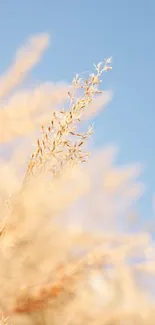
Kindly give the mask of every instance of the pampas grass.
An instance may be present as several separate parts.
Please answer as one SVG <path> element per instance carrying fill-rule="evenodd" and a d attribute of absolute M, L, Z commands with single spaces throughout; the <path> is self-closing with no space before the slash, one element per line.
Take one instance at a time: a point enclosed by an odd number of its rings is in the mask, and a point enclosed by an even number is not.
<path fill-rule="evenodd" d="M 88 323 L 96 325 L 154 324 L 155 307 L 151 294 L 142 288 L 136 280 L 140 273 L 149 272 L 155 273 L 154 256 L 146 253 L 154 250 L 149 233 L 143 232 L 135 235 L 120 232 L 116 229 L 117 221 L 117 214 L 125 213 L 125 209 L 141 194 L 142 186 L 136 179 L 140 172 L 139 165 L 130 166 L 125 169 L 117 169 L 112 166 L 115 152 L 110 149 L 103 151 L 96 152 L 89 162 L 89 154 L 86 148 L 86 144 L 93 132 L 92 125 L 85 132 L 81 132 L 80 126 L 85 116 L 89 116 L 89 106 L 93 107 L 96 97 L 102 96 L 102 92 L 99 88 L 101 83 L 101 75 L 105 72 L 111 70 L 111 58 L 94 66 L 94 72 L 85 79 L 77 74 L 74 79 L 66 94 L 66 107 L 51 111 L 49 120 L 49 109 L 47 116 L 41 114 L 39 120 L 41 131 L 40 136 L 35 134 L 37 138 L 34 150 L 27 163 L 26 144 L 23 151 L 17 147 L 10 163 L 1 163 L 2 179 L 0 193 L 1 199 L 0 266 L 0 307 L 2 324 L 53 324 L 80 325 Z M 47 35 L 43 35 L 31 39 L 26 48 L 19 52 L 13 66 L 7 74 L 1 78 L 1 97 L 10 96 L 10 91 L 22 82 L 27 73 L 39 59 L 49 40 Z M 5 118 L 11 129 L 5 130 L 5 136 L 1 135 L 1 142 L 13 141 L 16 134 L 35 137 L 33 133 L 37 126 L 29 128 L 31 119 L 25 111 L 28 129 L 21 116 L 21 122 L 24 126 L 24 134 L 16 124 L 17 114 L 15 118 L 6 104 Z M 101 232 L 83 225 L 82 220 L 87 220 L 88 226 L 94 219 L 96 224 L 101 213 L 104 225 Z M 14 95 L 18 100 L 18 107 L 22 106 L 22 95 Z M 138 257 L 142 255 L 143 263 L 138 263 Z M 49 104 L 53 97 L 48 97 Z M 136 258 L 134 262 L 130 262 L 132 258 Z M 106 229 L 108 223 L 110 228 Z M 23 72 L 21 77 L 21 68 Z M 59 92 L 57 88 L 57 97 Z M 7 100 L 12 102 L 11 98 Z"/>

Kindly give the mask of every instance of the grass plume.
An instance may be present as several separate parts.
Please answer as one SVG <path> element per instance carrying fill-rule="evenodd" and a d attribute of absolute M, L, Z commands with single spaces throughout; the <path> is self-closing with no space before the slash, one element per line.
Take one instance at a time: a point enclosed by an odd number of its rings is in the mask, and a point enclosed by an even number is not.
<path fill-rule="evenodd" d="M 2 324 L 73 324 L 82 325 L 86 323 L 97 325 L 136 324 L 140 325 L 153 324 L 155 309 L 153 297 L 138 284 L 137 278 L 142 274 L 150 273 L 155 274 L 155 266 L 153 252 L 153 244 L 149 232 L 142 232 L 136 235 L 118 231 L 116 227 L 120 215 L 125 214 L 131 203 L 140 196 L 144 188 L 136 179 L 141 171 L 139 165 L 129 166 L 125 168 L 114 168 L 115 149 L 111 148 L 96 151 L 91 159 L 85 145 L 87 140 L 93 131 L 92 125 L 84 133 L 80 129 L 81 122 L 87 117 L 94 115 L 94 107 L 103 105 L 103 94 L 100 88 L 102 73 L 111 70 L 111 58 L 94 66 L 95 71 L 85 79 L 76 74 L 71 86 L 52 88 L 54 94 L 50 95 L 51 87 L 40 86 L 35 92 L 23 91 L 19 94 L 10 95 L 6 102 L 5 111 L 0 113 L 11 125 L 3 135 L 4 126 L 2 126 L 1 143 L 13 142 L 16 137 L 32 135 L 37 125 L 41 124 L 41 136 L 37 135 L 36 146 L 26 166 L 21 157 L 21 149 L 16 148 L 17 152 L 13 152 L 11 162 L 1 161 L 0 172 L 1 177 L 0 194 L 1 223 L 0 242 L 0 307 Z M 49 40 L 47 35 L 31 38 L 26 48 L 19 52 L 13 65 L 9 72 L 0 79 L 1 89 L 1 98 L 5 98 L 21 83 L 32 66 L 38 62 L 42 53 L 48 45 Z M 41 115 L 37 116 L 37 124 L 31 128 L 29 123 L 25 124 L 25 129 L 23 133 L 16 122 L 20 115 L 23 124 L 26 115 L 27 123 L 31 121 L 31 113 L 37 112 L 38 104 Z M 91 221 L 98 222 L 101 215 L 102 231 L 89 228 Z M 60 106 L 65 98 L 67 106 L 50 111 L 48 107 L 53 103 Z M 27 98 L 32 107 L 22 109 L 22 98 Z M 15 116 L 10 108 L 18 101 Z M 46 101 L 47 116 L 42 110 Z M 22 177 L 18 169 L 18 166 L 22 167 Z M 83 220 L 87 220 L 87 227 L 83 224 Z M 140 255 L 143 262 L 137 262 Z M 71 224 L 66 220 L 71 216 Z M 77 220 L 81 227 L 76 227 Z M 24 175 L 23 169 L 27 167 Z M 37 100 L 40 93 L 40 101 Z M 89 106 L 91 111 L 89 116 Z"/>

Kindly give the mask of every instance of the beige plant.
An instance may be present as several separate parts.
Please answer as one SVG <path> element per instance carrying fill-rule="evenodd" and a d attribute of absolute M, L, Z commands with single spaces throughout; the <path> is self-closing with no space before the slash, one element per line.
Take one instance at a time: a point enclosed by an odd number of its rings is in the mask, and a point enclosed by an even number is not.
<path fill-rule="evenodd" d="M 141 272 L 150 272 L 154 275 L 155 267 L 151 237 L 147 232 L 134 235 L 117 232 L 113 216 L 117 211 L 121 212 L 135 199 L 140 195 L 142 188 L 135 180 L 140 171 L 139 166 L 135 166 L 120 170 L 112 166 L 113 151 L 98 152 L 92 160 L 87 162 L 88 153 L 85 147 L 86 140 L 92 133 L 92 126 L 83 134 L 80 129 L 80 123 L 91 105 L 97 96 L 102 96 L 99 88 L 102 73 L 111 69 L 111 58 L 95 66 L 95 72 L 85 80 L 77 75 L 68 91 L 67 107 L 52 112 L 48 123 L 42 124 L 41 135 L 36 142 L 36 147 L 29 161 L 24 178 L 19 182 L 19 176 L 15 172 L 14 159 L 7 168 L 6 163 L 1 165 L 1 177 L 3 186 L 3 173 L 6 178 L 5 186 L 0 187 L 1 201 L 0 269 L 0 307 L 2 324 L 65 324 L 69 325 L 78 324 L 82 325 L 86 323 L 102 325 L 153 324 L 155 313 L 154 302 L 151 296 L 137 284 L 136 277 Z M 40 40 L 33 38 L 26 54 L 18 55 L 17 60 L 10 73 L 1 79 L 1 97 L 5 96 L 17 85 L 21 82 L 20 65 L 24 66 L 24 76 L 34 63 L 38 61 L 41 52 L 47 46 L 48 40 L 47 35 L 42 35 Z M 76 222 L 69 226 L 66 220 L 70 214 L 73 221 L 76 214 L 80 224 L 81 215 L 85 214 L 83 200 L 88 209 L 88 220 L 96 218 L 96 224 L 101 207 L 105 214 L 105 223 L 109 222 L 111 232 L 105 231 L 105 224 L 101 232 L 76 227 Z M 7 133 L 0 139 L 9 139 L 19 132 L 19 136 L 23 134 L 15 122 L 16 118 L 9 113 L 9 122 L 12 127 L 8 137 Z M 137 257 L 143 253 L 143 263 L 129 263 L 130 258 Z M 42 122 L 47 121 L 47 117 L 38 120 Z M 20 152 L 13 157 L 20 159 Z M 96 188 L 96 179 L 99 175 L 99 181 Z M 28 132 L 24 131 L 25 136 L 30 131 L 28 122 Z M 91 191 L 92 183 L 95 193 Z M 99 190 L 102 186 L 102 197 Z M 14 131 L 16 125 L 18 132 Z"/>

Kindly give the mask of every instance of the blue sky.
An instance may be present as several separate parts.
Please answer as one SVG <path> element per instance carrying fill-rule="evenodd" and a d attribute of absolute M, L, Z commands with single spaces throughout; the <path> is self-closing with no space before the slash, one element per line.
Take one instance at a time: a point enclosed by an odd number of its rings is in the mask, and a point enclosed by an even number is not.
<path fill-rule="evenodd" d="M 155 187 L 155 99 L 154 95 L 155 77 L 155 18 L 155 0 L 113 0 L 109 1 L 99 0 L 59 0 L 55 1 L 49 0 L 29 0 L 25 1 L 19 0 L 5 0 L 0 3 L 0 37 L 1 41 L 0 64 L 0 74 L 4 71 L 10 64 L 16 50 L 30 35 L 42 32 L 48 32 L 51 36 L 51 46 L 44 56 L 42 62 L 32 71 L 32 78 L 42 80 L 50 80 L 57 81 L 62 80 L 70 82 L 75 73 L 90 70 L 93 64 L 109 56 L 113 56 L 113 70 L 104 76 L 103 85 L 105 89 L 111 89 L 114 94 L 113 100 L 101 117 L 96 119 L 95 126 L 96 130 L 95 141 L 96 146 L 111 143 L 120 146 L 120 153 L 118 159 L 119 164 L 139 161 L 146 167 L 142 179 L 147 187 L 146 194 L 139 204 L 140 212 L 143 216 L 148 217 L 152 216 L 152 197 Z"/>

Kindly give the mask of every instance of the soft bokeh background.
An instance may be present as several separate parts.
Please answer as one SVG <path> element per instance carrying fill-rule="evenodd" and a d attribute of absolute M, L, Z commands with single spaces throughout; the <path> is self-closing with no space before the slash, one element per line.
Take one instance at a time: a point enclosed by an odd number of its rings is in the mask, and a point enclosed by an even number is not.
<path fill-rule="evenodd" d="M 140 213 L 144 218 L 153 217 L 152 200 L 155 181 L 155 157 L 154 153 L 155 125 L 154 100 L 155 67 L 154 57 L 155 49 L 154 33 L 155 27 L 155 0 L 116 0 L 107 1 L 101 0 L 80 0 L 76 1 L 66 0 L 23 1 L 19 0 L 10 1 L 6 0 L 0 3 L 0 34 L 1 42 L 0 65 L 0 75 L 4 72 L 10 64 L 16 50 L 31 35 L 42 32 L 48 32 L 51 36 L 52 45 L 45 54 L 40 64 L 33 70 L 29 79 L 32 84 L 38 81 L 50 80 L 70 82 L 75 73 L 91 70 L 93 64 L 108 56 L 113 56 L 113 71 L 104 76 L 103 87 L 113 91 L 113 99 L 106 109 L 95 121 L 95 145 L 115 144 L 121 149 L 117 160 L 121 164 L 139 161 L 145 168 L 142 178 L 146 186 L 146 193 L 137 205 Z M 4 148 L 1 148 L 0 155 L 4 154 Z"/>

